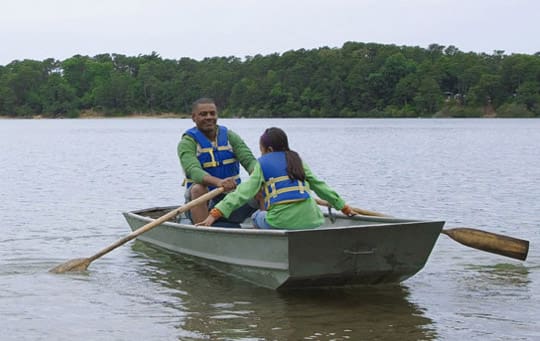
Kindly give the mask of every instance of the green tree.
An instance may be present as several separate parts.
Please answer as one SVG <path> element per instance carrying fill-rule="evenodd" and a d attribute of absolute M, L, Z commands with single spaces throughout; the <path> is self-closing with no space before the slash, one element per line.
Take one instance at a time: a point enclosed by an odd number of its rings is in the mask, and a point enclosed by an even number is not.
<path fill-rule="evenodd" d="M 434 78 L 428 76 L 421 80 L 418 89 L 418 94 L 414 98 L 415 106 L 418 113 L 424 116 L 430 116 L 436 113 L 442 100 L 442 96 L 440 88 L 438 84 Z"/>
<path fill-rule="evenodd" d="M 63 75 L 66 80 L 73 89 L 75 89 L 77 97 L 81 98 L 90 90 L 92 85 L 91 76 L 88 69 L 88 65 L 90 62 L 90 58 L 86 56 L 77 55 L 63 61 L 61 64 L 61 67 L 63 71 Z"/>
<path fill-rule="evenodd" d="M 395 88 L 393 99 L 393 103 L 400 106 L 405 107 L 414 102 L 414 98 L 419 91 L 418 89 L 420 82 L 418 78 L 418 75 L 414 73 L 415 74 L 410 74 L 400 79 Z"/>
<path fill-rule="evenodd" d="M 7 82 L 3 81 L 0 84 L 0 115 L 5 116 L 11 116 L 15 115 L 16 102 L 16 98 L 15 94 L 11 88 L 5 84 Z"/>
<path fill-rule="evenodd" d="M 8 72 L 5 78 L 5 85 L 12 90 L 5 93 L 8 97 L 8 102 L 13 102 L 13 109 L 17 116 L 30 116 L 33 114 L 41 114 L 42 110 L 41 100 L 39 96 L 39 89 L 47 78 L 47 74 L 41 62 L 32 60 L 25 60 L 21 61 L 15 61 L 7 65 Z"/>
<path fill-rule="evenodd" d="M 42 99 L 43 111 L 46 115 L 54 117 L 73 117 L 77 116 L 76 109 L 78 105 L 77 101 L 76 92 L 62 76 L 58 73 L 52 73 L 44 84 L 40 87 L 40 98 Z"/>
<path fill-rule="evenodd" d="M 473 102 L 479 105 L 487 105 L 492 104 L 497 107 L 507 99 L 503 97 L 504 92 L 501 81 L 501 76 L 494 74 L 482 74 L 478 82 L 471 90 L 471 95 Z"/>
<path fill-rule="evenodd" d="M 136 81 L 125 72 L 112 71 L 110 77 L 98 83 L 94 89 L 92 95 L 94 99 L 94 104 L 98 107 L 104 109 L 107 114 L 113 114 L 130 113 L 132 110 L 133 84 Z"/>
<path fill-rule="evenodd" d="M 517 88 L 516 95 L 516 103 L 522 104 L 526 106 L 527 110 L 531 111 L 540 116 L 540 86 L 538 82 L 530 81 L 526 81 Z"/>

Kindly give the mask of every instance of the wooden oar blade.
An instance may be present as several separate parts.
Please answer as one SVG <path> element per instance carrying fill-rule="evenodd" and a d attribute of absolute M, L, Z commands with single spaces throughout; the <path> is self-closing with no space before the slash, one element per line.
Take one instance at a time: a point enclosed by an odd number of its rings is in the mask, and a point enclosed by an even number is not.
<path fill-rule="evenodd" d="M 74 259 L 59 265 L 49 270 L 49 272 L 56 273 L 62 273 L 70 271 L 79 272 L 85 271 L 91 262 L 97 259 L 118 247 L 135 238 L 141 234 L 146 232 L 158 226 L 162 223 L 166 221 L 180 213 L 182 213 L 215 197 L 224 191 L 224 187 L 219 187 L 191 201 L 186 204 L 168 212 L 168 213 L 154 220 L 134 231 L 130 234 L 118 240 L 114 243 L 106 247 L 90 257 Z"/>
<path fill-rule="evenodd" d="M 49 272 L 55 273 L 76 272 L 81 272 L 86 271 L 92 259 L 88 258 L 79 258 L 77 259 L 73 259 L 57 266 L 49 270 Z"/>
<path fill-rule="evenodd" d="M 526 260 L 529 247 L 529 241 L 484 231 L 470 228 L 452 228 L 442 230 L 442 233 L 462 244 L 477 249 L 512 258 L 522 260 Z"/>

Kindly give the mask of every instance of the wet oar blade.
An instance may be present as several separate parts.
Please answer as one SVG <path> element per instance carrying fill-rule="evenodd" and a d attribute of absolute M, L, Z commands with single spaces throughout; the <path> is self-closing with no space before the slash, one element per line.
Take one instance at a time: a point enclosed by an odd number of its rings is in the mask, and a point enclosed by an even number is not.
<path fill-rule="evenodd" d="M 529 241 L 484 231 L 470 228 L 461 227 L 461 228 L 442 229 L 442 233 L 448 236 L 454 240 L 464 245 L 477 249 L 521 260 L 526 260 L 528 253 L 529 245 Z"/>
<path fill-rule="evenodd" d="M 74 272 L 79 272 L 86 271 L 86 270 L 89 265 L 91 261 L 89 258 L 77 258 L 79 259 L 74 259 L 59 265 L 49 270 L 49 272 L 55 273 Z"/>
<path fill-rule="evenodd" d="M 62 273 L 70 271 L 85 271 L 91 262 L 97 259 L 118 247 L 146 232 L 156 227 L 179 214 L 205 202 L 215 197 L 224 191 L 224 187 L 219 187 L 191 201 L 184 205 L 177 208 L 158 218 L 134 231 L 130 234 L 101 250 L 97 253 L 90 257 L 74 259 L 59 265 L 49 270 L 50 272 L 57 273 Z"/>

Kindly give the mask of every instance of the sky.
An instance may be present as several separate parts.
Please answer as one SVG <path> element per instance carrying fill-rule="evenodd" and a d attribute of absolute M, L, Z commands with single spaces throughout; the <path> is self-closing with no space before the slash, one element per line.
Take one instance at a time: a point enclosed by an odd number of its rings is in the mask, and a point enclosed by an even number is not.
<path fill-rule="evenodd" d="M 0 65 L 6 65 L 13 61 L 26 59 L 43 60 L 50 58 L 63 60 L 78 54 L 92 56 L 104 53 L 113 53 L 135 56 L 157 52 L 162 58 L 175 59 L 187 57 L 199 60 L 207 57 L 226 56 L 243 57 L 322 47 L 340 48 L 347 41 L 427 47 L 433 43 L 445 46 L 453 45 L 462 51 L 492 54 L 494 50 L 503 50 L 505 54 L 520 53 L 533 54 L 540 51 L 540 0 L 328 0 L 191 0 L 2 0 L 0 8 Z"/>

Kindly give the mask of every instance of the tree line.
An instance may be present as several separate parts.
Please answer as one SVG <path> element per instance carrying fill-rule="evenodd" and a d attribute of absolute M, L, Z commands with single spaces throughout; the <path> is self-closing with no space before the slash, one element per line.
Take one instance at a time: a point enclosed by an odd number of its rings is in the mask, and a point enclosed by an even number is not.
<path fill-rule="evenodd" d="M 30 60 L 14 61 L 0 68 L 0 116 L 15 117 L 77 117 L 88 112 L 111 116 L 120 116 L 132 114 L 189 113 L 192 102 L 201 97 L 213 97 L 221 110 L 221 117 L 479 117 L 486 116 L 513 117 L 540 117 L 540 53 L 507 55 L 502 51 L 495 51 L 491 54 L 463 52 L 454 46 L 431 45 L 427 48 L 356 42 L 347 42 L 340 48 L 300 49 L 279 53 L 242 57 L 211 57 L 199 61 L 189 58 L 163 59 L 155 51 L 148 55 L 130 56 L 119 54 L 102 54 L 91 57 L 79 55 L 61 61 L 50 58 L 42 61 Z"/>

